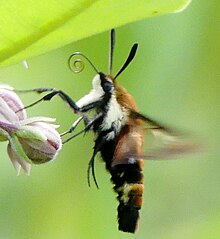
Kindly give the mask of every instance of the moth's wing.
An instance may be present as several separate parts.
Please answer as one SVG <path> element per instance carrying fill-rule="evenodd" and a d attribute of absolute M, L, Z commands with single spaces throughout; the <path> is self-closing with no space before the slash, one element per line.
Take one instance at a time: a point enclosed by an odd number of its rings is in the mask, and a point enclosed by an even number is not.
<path fill-rule="evenodd" d="M 152 119 L 137 112 L 131 111 L 130 115 L 134 121 L 140 121 L 143 123 L 139 125 L 126 126 L 128 129 L 120 133 L 118 142 L 116 147 L 112 165 L 123 164 L 128 164 L 134 162 L 139 159 L 151 160 L 174 159 L 178 159 L 180 155 L 188 153 L 192 153 L 198 151 L 199 144 L 190 137 L 185 133 L 170 128 Z"/>
<path fill-rule="evenodd" d="M 139 155 L 143 155 L 144 151 L 143 151 L 144 131 L 144 127 L 138 124 L 136 125 L 126 125 L 121 131 L 118 137 L 118 139 L 114 154 L 113 156 L 112 165 L 113 166 L 120 164 L 126 164 L 131 163 L 136 160 L 138 159 Z"/>

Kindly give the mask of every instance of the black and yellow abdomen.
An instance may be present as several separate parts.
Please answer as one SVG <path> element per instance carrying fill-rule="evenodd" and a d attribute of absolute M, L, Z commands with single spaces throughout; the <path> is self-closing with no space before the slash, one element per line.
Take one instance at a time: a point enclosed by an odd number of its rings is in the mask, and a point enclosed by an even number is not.
<path fill-rule="evenodd" d="M 119 230 L 126 232 L 134 233 L 137 227 L 138 223 L 139 215 L 139 211 L 142 205 L 142 197 L 144 188 L 143 181 L 143 160 L 137 157 L 135 160 L 131 161 L 131 152 L 133 157 L 135 157 L 135 154 L 140 153 L 140 146 L 137 139 L 131 134 L 132 132 L 129 126 L 125 126 L 121 131 L 118 137 L 112 140 L 107 141 L 100 149 L 101 155 L 106 164 L 106 169 L 110 172 L 111 176 L 111 180 L 114 185 L 114 191 L 118 194 L 117 198 L 119 202 L 118 211 L 118 216 Z M 126 144 L 130 145 L 131 142 L 132 146 L 128 148 L 127 152 L 120 152 Z M 131 141 L 130 137 L 132 137 L 132 142 Z"/>

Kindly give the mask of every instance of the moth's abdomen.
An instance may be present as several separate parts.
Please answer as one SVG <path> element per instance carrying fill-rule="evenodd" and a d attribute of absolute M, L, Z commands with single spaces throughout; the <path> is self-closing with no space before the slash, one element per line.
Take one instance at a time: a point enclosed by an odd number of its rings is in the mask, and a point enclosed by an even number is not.
<path fill-rule="evenodd" d="M 119 135 L 115 138 L 111 140 L 106 140 L 105 144 L 103 144 L 100 150 L 103 160 L 105 161 L 107 170 L 111 173 L 111 181 L 113 182 L 115 191 L 118 195 L 117 198 L 119 202 L 118 211 L 118 218 L 119 230 L 126 232 L 134 233 L 137 227 L 139 216 L 139 211 L 142 205 L 142 197 L 144 188 L 143 183 L 143 170 L 144 164 L 143 160 L 138 157 L 143 154 L 143 129 L 141 123 L 137 121 L 137 124 L 133 125 L 125 125 L 121 130 Z M 102 131 L 98 138 L 106 138 L 104 133 Z"/>
<path fill-rule="evenodd" d="M 134 233 L 137 227 L 138 223 L 139 215 L 139 211 L 142 205 L 142 197 L 144 188 L 143 181 L 142 164 L 142 160 L 138 160 L 135 164 L 119 165 L 115 166 L 114 170 L 111 171 L 112 176 L 112 180 L 115 185 L 114 188 L 118 195 L 119 206 L 118 207 L 118 218 L 119 230 L 126 232 Z"/>
<path fill-rule="evenodd" d="M 134 233 L 137 227 L 138 223 L 139 215 L 139 211 L 142 205 L 142 200 L 144 187 L 143 182 L 144 177 L 143 176 L 143 168 L 144 164 L 142 159 L 138 159 L 132 164 L 119 164 L 112 167 L 112 160 L 115 149 L 115 141 L 109 141 L 101 148 L 101 153 L 102 157 L 106 164 L 106 169 L 110 172 L 111 176 L 111 180 L 114 185 L 114 191 L 118 194 L 117 198 L 119 202 L 118 211 L 118 226 L 119 230 L 126 232 Z"/>

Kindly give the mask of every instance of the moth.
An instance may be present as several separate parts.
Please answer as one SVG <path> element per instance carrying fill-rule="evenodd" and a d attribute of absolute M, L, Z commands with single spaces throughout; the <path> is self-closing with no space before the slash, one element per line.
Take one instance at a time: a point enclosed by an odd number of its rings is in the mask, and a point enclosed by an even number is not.
<path fill-rule="evenodd" d="M 37 103 L 50 100 L 56 95 L 60 96 L 79 117 L 73 124 L 71 128 L 63 134 L 74 133 L 80 121 L 84 121 L 85 128 L 77 133 L 74 134 L 64 142 L 66 142 L 84 132 L 92 130 L 95 136 L 93 153 L 88 165 L 88 181 L 90 186 L 90 171 L 97 187 L 98 187 L 94 169 L 94 163 L 96 155 L 100 153 L 108 171 L 111 176 L 111 180 L 114 185 L 114 190 L 117 194 L 117 198 L 119 202 L 117 210 L 118 214 L 118 229 L 125 232 L 134 233 L 137 228 L 140 210 L 142 205 L 144 188 L 143 179 L 144 159 L 158 159 L 167 158 L 180 153 L 188 152 L 194 149 L 194 145 L 182 140 L 182 135 L 147 116 L 140 113 L 133 97 L 124 87 L 120 86 L 116 80 L 132 61 L 137 51 L 138 46 L 137 42 L 133 45 L 125 62 L 116 75 L 112 76 L 112 68 L 115 44 L 115 30 L 112 29 L 110 35 L 109 74 L 98 71 L 88 57 L 80 52 L 76 52 L 71 55 L 68 62 L 71 67 L 71 59 L 76 56 L 80 56 L 86 59 L 92 67 L 96 73 L 92 81 L 92 90 L 76 102 L 68 95 L 64 92 L 60 90 L 45 88 L 33 89 L 39 93 L 50 91 L 44 97 L 25 108 L 32 106 Z M 145 133 L 151 133 L 155 139 L 160 139 L 161 143 L 160 148 L 152 149 L 147 153 L 144 148 Z M 82 60 L 75 60 L 74 65 L 75 67 Z M 95 112 L 91 118 L 90 111 Z"/>

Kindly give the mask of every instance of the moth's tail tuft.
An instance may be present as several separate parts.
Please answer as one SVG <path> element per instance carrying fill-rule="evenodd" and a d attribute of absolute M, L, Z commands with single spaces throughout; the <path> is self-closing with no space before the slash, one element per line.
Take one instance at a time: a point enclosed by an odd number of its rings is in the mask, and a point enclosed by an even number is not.
<path fill-rule="evenodd" d="M 139 215 L 139 209 L 134 207 L 134 205 L 125 205 L 121 202 L 118 207 L 118 225 L 119 223 L 118 229 L 125 232 L 133 233 L 137 230 L 136 229 L 138 223 Z"/>
<path fill-rule="evenodd" d="M 139 215 L 139 210 L 141 209 L 143 198 L 144 185 L 143 184 L 143 159 L 138 159 L 135 163 L 131 164 L 122 164 L 117 165 L 110 169 L 111 177 L 112 182 L 115 184 L 114 191 L 118 194 L 117 198 L 119 202 L 118 211 L 118 221 L 119 227 L 118 225 L 119 230 L 126 232 L 133 233 L 136 231 L 138 223 Z"/>

